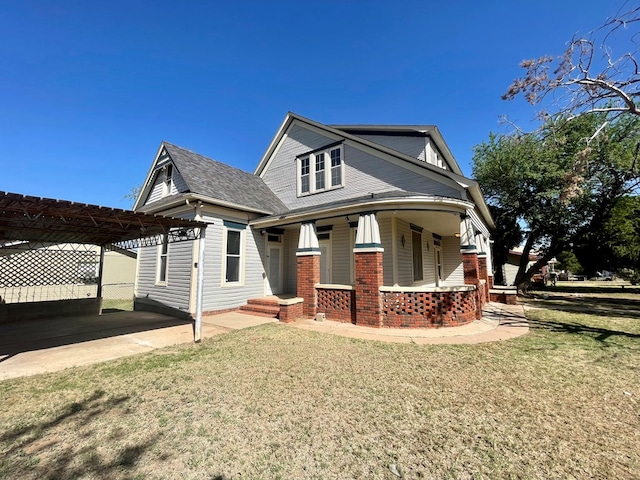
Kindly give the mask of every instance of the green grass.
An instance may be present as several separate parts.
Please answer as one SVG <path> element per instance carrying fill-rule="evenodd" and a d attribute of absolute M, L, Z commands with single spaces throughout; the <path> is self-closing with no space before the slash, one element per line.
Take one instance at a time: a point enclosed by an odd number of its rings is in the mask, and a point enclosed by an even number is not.
<path fill-rule="evenodd" d="M 164 478 L 215 479 L 397 478 L 390 469 L 391 464 L 406 478 L 637 478 L 640 471 L 640 368 L 640 295 L 610 300 L 559 293 L 530 303 L 531 332 L 511 341 L 477 345 L 437 345 L 391 344 L 354 340 L 272 324 L 215 337 L 199 345 L 185 345 L 93 366 L 28 378 L 0 382 L 0 478 Z"/>

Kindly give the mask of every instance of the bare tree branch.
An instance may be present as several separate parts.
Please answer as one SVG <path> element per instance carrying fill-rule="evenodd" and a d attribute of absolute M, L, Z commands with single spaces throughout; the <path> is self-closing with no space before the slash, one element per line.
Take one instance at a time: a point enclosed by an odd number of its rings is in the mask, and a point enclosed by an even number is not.
<path fill-rule="evenodd" d="M 543 56 L 536 59 L 524 60 L 520 65 L 525 71 L 525 75 L 514 80 L 502 98 L 509 101 L 521 95 L 532 105 L 538 105 L 569 118 L 592 112 L 599 112 L 640 116 L 640 67 L 638 63 L 640 31 L 640 7 L 636 7 L 606 20 L 604 24 L 583 36 L 574 36 L 569 42 L 563 54 L 557 57 Z"/>

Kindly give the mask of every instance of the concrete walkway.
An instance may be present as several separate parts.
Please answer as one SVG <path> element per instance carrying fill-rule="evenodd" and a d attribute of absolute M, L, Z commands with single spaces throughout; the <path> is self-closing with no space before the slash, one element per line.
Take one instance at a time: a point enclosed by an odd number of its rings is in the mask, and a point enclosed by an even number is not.
<path fill-rule="evenodd" d="M 507 305 L 496 303 L 489 303 L 485 306 L 482 319 L 460 327 L 448 327 L 436 329 L 416 329 L 374 328 L 358 326 L 348 323 L 343 323 L 327 320 L 320 322 L 313 320 L 300 320 L 287 325 L 302 329 L 354 338 L 387 342 L 425 344 L 473 344 L 506 340 L 526 334 L 529 329 L 522 305 Z"/>
<path fill-rule="evenodd" d="M 58 318 L 0 324 L 0 380 L 57 371 L 71 367 L 93 364 L 177 344 L 193 343 L 193 326 L 192 322 L 148 312 L 119 312 L 97 316 Z M 285 325 L 308 330 L 354 338 L 391 342 L 423 344 L 471 344 L 504 340 L 524 335 L 529 330 L 522 307 L 490 303 L 485 307 L 483 319 L 464 326 L 435 329 L 378 329 L 331 321 L 317 322 L 313 320 L 303 320 Z M 231 331 L 279 321 L 275 319 L 235 312 L 203 317 L 203 339 Z"/>
<path fill-rule="evenodd" d="M 15 322 L 0 324 L 0 380 L 57 371 L 76 366 L 89 365 L 177 344 L 193 343 L 193 323 L 156 313 L 135 311 L 111 313 L 100 316 L 82 316 Z M 277 321 L 276 319 L 231 312 L 203 318 L 203 339 L 231 331 Z"/>

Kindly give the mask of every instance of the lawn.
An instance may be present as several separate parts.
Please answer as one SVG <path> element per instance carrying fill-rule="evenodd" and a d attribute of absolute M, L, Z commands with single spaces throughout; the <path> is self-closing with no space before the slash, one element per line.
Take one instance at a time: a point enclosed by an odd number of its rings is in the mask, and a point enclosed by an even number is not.
<path fill-rule="evenodd" d="M 0 382 L 0 478 L 38 479 L 69 478 L 305 479 L 484 478 L 638 478 L 640 464 L 640 291 L 564 293 L 557 289 L 529 303 L 530 334 L 513 340 L 481 345 L 413 345 L 354 340 L 272 324 L 218 336 L 198 345 L 187 345 L 65 372 Z"/>

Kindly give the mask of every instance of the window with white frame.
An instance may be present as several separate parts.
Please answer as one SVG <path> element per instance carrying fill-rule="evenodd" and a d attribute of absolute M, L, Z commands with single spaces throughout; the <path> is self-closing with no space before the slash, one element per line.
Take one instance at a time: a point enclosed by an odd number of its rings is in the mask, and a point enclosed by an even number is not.
<path fill-rule="evenodd" d="M 300 156 L 297 161 L 298 179 L 298 195 L 300 196 L 318 193 L 341 187 L 344 185 L 344 172 L 343 149 L 342 145 L 335 145 Z"/>
<path fill-rule="evenodd" d="M 243 237 L 246 226 L 224 221 L 226 232 L 224 246 L 224 265 L 223 280 L 225 285 L 242 284 L 242 276 L 243 260 L 242 256 L 243 248 Z"/>
<path fill-rule="evenodd" d="M 168 234 L 161 235 L 161 242 L 158 246 L 158 256 L 156 278 L 156 283 L 162 285 L 166 285 L 167 281 L 168 265 Z"/>

